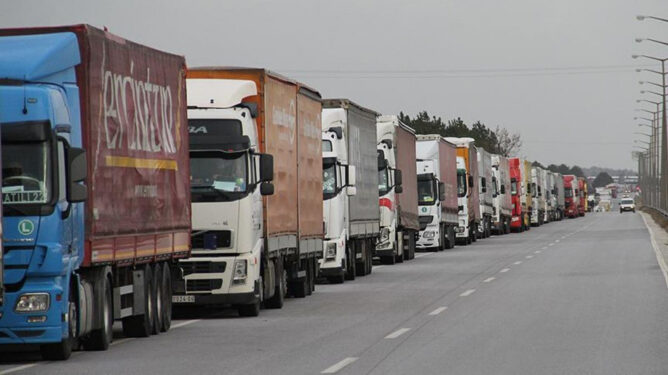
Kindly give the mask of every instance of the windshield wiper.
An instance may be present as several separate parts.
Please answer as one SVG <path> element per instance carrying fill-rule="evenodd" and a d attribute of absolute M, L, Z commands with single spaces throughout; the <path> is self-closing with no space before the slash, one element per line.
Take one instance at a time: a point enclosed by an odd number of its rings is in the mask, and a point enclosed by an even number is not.
<path fill-rule="evenodd" d="M 237 194 L 241 192 L 229 192 L 217 189 L 210 185 L 205 185 L 201 186 L 191 186 L 191 192 L 193 193 L 202 194 L 215 194 L 222 197 L 226 198 L 227 200 L 231 200 L 233 197 L 232 193 L 233 194 Z M 193 189 L 202 190 L 200 191 L 192 191 Z"/>

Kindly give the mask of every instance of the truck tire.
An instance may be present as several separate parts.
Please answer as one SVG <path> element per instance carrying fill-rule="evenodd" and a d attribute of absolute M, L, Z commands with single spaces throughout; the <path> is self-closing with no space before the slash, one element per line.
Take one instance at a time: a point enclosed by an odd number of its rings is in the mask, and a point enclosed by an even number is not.
<path fill-rule="evenodd" d="M 349 242 L 349 247 L 345 250 L 347 251 L 346 256 L 346 261 L 345 280 L 350 281 L 355 280 L 356 275 L 355 248 L 355 240 Z"/>
<path fill-rule="evenodd" d="M 372 273 L 373 265 L 373 250 L 375 247 L 375 243 L 370 239 L 367 246 L 369 250 L 368 253 L 368 264 L 367 275 Z"/>
<path fill-rule="evenodd" d="M 150 266 L 144 266 L 144 277 L 143 286 L 144 290 L 145 310 L 144 314 L 131 316 L 127 317 L 122 320 L 122 324 L 123 334 L 128 337 L 148 337 L 152 331 L 152 327 L 154 320 L 154 306 L 152 306 L 153 300 L 151 294 L 153 280 L 151 268 Z"/>
<path fill-rule="evenodd" d="M 305 298 L 307 295 L 307 289 L 309 289 L 308 283 L 307 281 L 307 277 L 305 277 L 300 280 L 293 281 L 289 283 L 290 294 L 294 297 L 297 298 Z"/>
<path fill-rule="evenodd" d="M 330 284 L 340 284 L 344 283 L 344 277 L 343 273 L 340 275 L 333 276 L 329 276 L 328 275 L 327 280 Z"/>
<path fill-rule="evenodd" d="M 358 243 L 361 245 L 362 261 L 360 262 L 355 261 L 355 275 L 359 277 L 365 276 L 368 266 L 367 264 L 369 255 L 368 246 L 367 241 L 362 240 Z M 356 249 L 359 250 L 359 248 Z"/>
<path fill-rule="evenodd" d="M 385 265 L 393 265 L 396 263 L 396 259 L 395 256 L 391 255 L 392 256 L 384 256 L 380 257 L 381 263 Z"/>
<path fill-rule="evenodd" d="M 264 302 L 265 307 L 272 309 L 279 309 L 283 307 L 285 296 L 287 293 L 287 271 L 284 269 L 282 260 L 279 258 L 275 261 L 276 283 L 274 294 L 271 298 L 266 299 Z"/>
<path fill-rule="evenodd" d="M 161 287 L 163 290 L 162 294 L 163 298 L 163 309 L 162 324 L 160 328 L 161 332 L 166 332 L 170 329 L 171 325 L 172 313 L 172 293 L 171 274 L 171 270 L 169 264 L 165 261 L 162 268 L 162 278 Z"/>
<path fill-rule="evenodd" d="M 477 236 L 478 230 L 478 226 L 474 224 L 473 224 L 471 225 L 470 226 L 471 230 L 470 228 L 469 234 L 471 238 L 471 242 L 470 243 L 476 242 L 477 240 L 478 234 Z"/>
<path fill-rule="evenodd" d="M 105 276 L 101 281 L 103 285 L 104 296 L 102 300 L 102 306 L 100 306 L 100 317 L 103 327 L 90 332 L 87 338 L 82 341 L 83 346 L 85 350 L 94 351 L 100 351 L 107 350 L 113 338 L 113 318 L 112 291 L 111 282 L 108 277 Z"/>
<path fill-rule="evenodd" d="M 312 259 L 307 259 L 306 262 L 306 276 L 307 290 L 306 295 L 312 295 L 313 291 L 314 291 L 315 281 L 314 268 L 312 265 Z"/>
<path fill-rule="evenodd" d="M 152 296 L 155 308 L 154 319 L 151 333 L 155 335 L 159 334 L 161 331 L 163 312 L 163 291 L 161 286 L 162 282 L 162 268 L 160 263 L 156 263 L 153 267 L 154 280 L 152 284 Z"/>
<path fill-rule="evenodd" d="M 40 351 L 44 360 L 54 361 L 67 360 L 71 355 L 74 344 L 77 334 L 76 330 L 78 317 L 78 313 L 73 290 L 73 286 L 70 286 L 68 301 L 68 337 L 57 343 L 40 345 Z"/>

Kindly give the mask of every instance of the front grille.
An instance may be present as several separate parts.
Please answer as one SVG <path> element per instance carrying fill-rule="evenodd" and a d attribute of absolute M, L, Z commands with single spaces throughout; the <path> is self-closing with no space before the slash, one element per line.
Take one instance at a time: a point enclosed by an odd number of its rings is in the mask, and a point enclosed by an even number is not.
<path fill-rule="evenodd" d="M 420 228 L 421 231 L 426 229 L 428 225 L 432 222 L 434 216 L 428 215 L 425 216 L 419 216 L 419 220 Z"/>
<path fill-rule="evenodd" d="M 191 244 L 193 249 L 203 249 L 205 248 L 210 249 L 214 246 L 217 248 L 229 248 L 231 244 L 231 231 L 205 231 L 201 232 L 195 233 L 191 235 Z"/>
<path fill-rule="evenodd" d="M 226 262 L 217 262 L 202 261 L 198 262 L 184 262 L 178 263 L 181 269 L 184 277 L 185 276 L 195 273 L 221 273 L 225 272 L 226 266 Z"/>
<path fill-rule="evenodd" d="M 216 289 L 220 289 L 222 286 L 222 280 L 218 279 L 213 280 L 186 280 L 186 292 L 209 292 Z"/>
<path fill-rule="evenodd" d="M 45 332 L 45 330 L 14 330 L 13 332 L 18 336 L 24 338 L 33 337 L 37 337 L 43 335 Z"/>

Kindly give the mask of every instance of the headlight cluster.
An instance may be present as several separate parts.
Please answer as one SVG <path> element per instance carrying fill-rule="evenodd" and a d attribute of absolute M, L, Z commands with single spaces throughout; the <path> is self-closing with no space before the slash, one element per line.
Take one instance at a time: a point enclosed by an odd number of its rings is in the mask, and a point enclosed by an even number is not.
<path fill-rule="evenodd" d="M 326 249 L 325 256 L 326 260 L 332 260 L 336 258 L 337 248 L 337 247 L 336 243 L 328 243 Z"/>
<path fill-rule="evenodd" d="M 233 273 L 233 283 L 237 284 L 245 282 L 245 281 L 247 277 L 247 260 L 235 260 L 234 264 Z"/>
<path fill-rule="evenodd" d="M 424 231 L 423 236 L 426 239 L 433 239 L 435 236 L 435 232 L 433 231 Z"/>
<path fill-rule="evenodd" d="M 386 227 L 381 230 L 380 238 L 380 242 L 386 242 L 388 241 L 390 236 L 390 232 L 389 228 Z"/>
<path fill-rule="evenodd" d="M 20 296 L 17 301 L 15 306 L 14 311 L 20 313 L 47 311 L 49 307 L 50 303 L 49 293 L 28 293 Z"/>

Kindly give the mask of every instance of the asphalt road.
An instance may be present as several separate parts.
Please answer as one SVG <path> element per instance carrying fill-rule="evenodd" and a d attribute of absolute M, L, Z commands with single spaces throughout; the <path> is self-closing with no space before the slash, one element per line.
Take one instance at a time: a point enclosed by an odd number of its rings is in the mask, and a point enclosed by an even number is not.
<path fill-rule="evenodd" d="M 116 339 L 108 352 L 78 352 L 67 362 L 41 362 L 35 353 L 14 354 L 0 361 L 0 373 L 73 374 L 316 374 L 320 373 L 369 374 L 668 374 L 668 290 L 640 215 L 614 211 L 548 224 L 525 233 L 496 237 L 440 253 L 422 253 L 414 260 L 403 264 L 374 267 L 373 274 L 342 285 L 318 285 L 313 297 L 289 300 L 282 310 L 262 310 L 260 318 L 239 318 L 232 312 L 207 311 L 175 321 L 173 331 L 146 339 Z"/>

